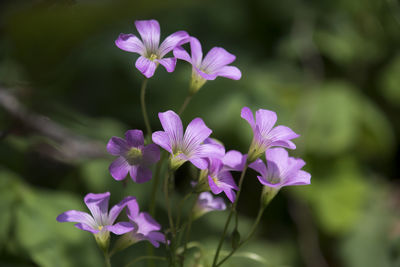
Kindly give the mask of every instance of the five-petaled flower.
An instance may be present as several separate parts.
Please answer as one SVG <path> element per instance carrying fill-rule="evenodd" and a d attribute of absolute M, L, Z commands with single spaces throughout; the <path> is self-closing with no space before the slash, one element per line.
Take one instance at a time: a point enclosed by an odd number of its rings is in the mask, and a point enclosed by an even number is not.
<path fill-rule="evenodd" d="M 268 198 L 273 197 L 281 187 L 285 186 L 300 185 L 305 185 L 310 184 L 311 175 L 307 172 L 301 170 L 305 163 L 302 159 L 298 158 L 289 157 L 288 152 L 282 148 L 273 148 L 267 150 L 265 154 L 266 158 L 266 164 L 259 158 L 248 166 L 256 171 L 261 175 L 257 176 L 260 182 L 264 185 L 265 191 L 269 194 Z"/>
<path fill-rule="evenodd" d="M 126 205 L 135 200 L 135 198 L 130 196 L 125 198 L 119 203 L 111 208 L 111 209 L 108 213 L 108 208 L 110 193 L 106 192 L 98 194 L 90 193 L 83 198 L 85 203 L 92 215 L 82 211 L 72 210 L 67 211 L 59 215 L 56 219 L 59 222 L 76 222 L 75 226 L 80 229 L 95 234 L 96 239 L 99 244 L 104 246 L 107 242 L 109 238 L 109 232 L 119 235 L 132 231 L 134 228 L 132 224 L 128 222 L 122 222 L 114 223 L 120 213 Z"/>
<path fill-rule="evenodd" d="M 204 192 L 200 193 L 194 209 L 194 218 L 197 218 L 211 211 L 225 210 L 226 208 L 226 204 L 225 204 L 223 199 L 219 197 L 215 197 L 214 199 L 213 195 L 209 192 Z"/>
<path fill-rule="evenodd" d="M 184 162 L 189 161 L 199 169 L 206 169 L 208 165 L 206 158 L 209 157 L 222 157 L 224 153 L 220 146 L 212 144 L 203 144 L 204 141 L 212 132 L 205 124 L 201 118 L 196 118 L 191 121 L 187 127 L 187 128 L 184 134 L 181 118 L 172 110 L 160 113 L 158 115 L 164 131 L 158 131 L 153 133 L 152 138 L 153 142 L 159 145 L 170 153 L 170 167 L 175 170 L 181 166 Z"/>
<path fill-rule="evenodd" d="M 234 150 L 230 150 L 221 158 L 208 158 L 209 163 L 207 177 L 209 186 L 211 190 L 214 194 L 219 194 L 222 192 L 224 192 L 230 201 L 234 202 L 236 194 L 235 194 L 234 190 L 239 190 L 230 172 L 231 171 L 242 171 L 246 160 L 246 155 L 244 156 L 239 152 Z"/>
<path fill-rule="evenodd" d="M 160 39 L 160 26 L 157 20 L 140 20 L 135 21 L 135 25 L 142 39 L 142 41 L 133 34 L 120 34 L 118 38 L 115 42 L 116 46 L 125 51 L 141 54 L 140 55 L 136 62 L 136 67 L 145 77 L 149 78 L 153 76 L 159 62 L 169 72 L 173 72 L 177 61 L 175 57 L 164 58 L 165 55 L 171 51 L 178 45 L 180 45 L 188 41 L 189 34 L 184 31 L 179 31 L 174 33 L 169 36 L 159 45 Z"/>
<path fill-rule="evenodd" d="M 117 180 L 123 180 L 129 172 L 132 179 L 138 183 L 143 183 L 151 179 L 152 173 L 148 166 L 155 163 L 160 160 L 160 152 L 158 146 L 154 144 L 151 144 L 144 146 L 144 141 L 143 132 L 140 130 L 128 130 L 125 134 L 125 140 L 118 137 L 112 137 L 107 144 L 107 151 L 114 156 L 120 156 L 109 166 L 109 170 L 113 178 Z"/>
<path fill-rule="evenodd" d="M 229 66 L 236 58 L 233 54 L 231 54 L 221 47 L 215 47 L 211 49 L 203 59 L 202 47 L 198 39 L 194 37 L 190 37 L 191 56 L 180 46 L 176 47 L 173 52 L 175 57 L 186 61 L 192 64 L 192 76 L 190 90 L 192 94 L 196 93 L 204 84 L 208 80 L 213 80 L 220 76 L 235 80 L 239 80 L 241 77 L 241 72 L 237 67 Z"/>
<path fill-rule="evenodd" d="M 300 136 L 289 128 L 285 126 L 280 125 L 273 128 L 274 124 L 276 123 L 277 119 L 276 113 L 268 110 L 260 109 L 256 112 L 256 120 L 254 120 L 253 113 L 248 107 L 244 107 L 241 112 L 241 117 L 247 121 L 251 126 L 254 134 L 252 142 L 249 150 L 248 157 L 248 162 L 252 162 L 264 153 L 268 148 L 276 146 L 285 147 L 291 149 L 295 149 L 296 147 L 294 143 L 289 140 L 299 137 Z"/>
<path fill-rule="evenodd" d="M 164 243 L 166 242 L 164 234 L 160 232 L 161 226 L 146 212 L 139 212 L 139 206 L 136 200 L 130 201 L 127 207 L 127 215 L 131 223 L 134 227 L 132 231 L 128 232 L 119 239 L 116 244 L 116 250 L 121 250 L 131 245 L 140 241 L 146 240 L 150 242 L 154 247 L 159 247 L 159 243 Z"/>

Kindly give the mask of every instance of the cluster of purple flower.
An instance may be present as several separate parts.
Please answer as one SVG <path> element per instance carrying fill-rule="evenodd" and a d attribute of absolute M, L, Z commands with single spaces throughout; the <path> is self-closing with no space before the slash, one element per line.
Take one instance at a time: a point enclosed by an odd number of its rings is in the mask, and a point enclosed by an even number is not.
<path fill-rule="evenodd" d="M 295 145 L 291 140 L 300 136 L 286 126 L 275 126 L 278 117 L 275 112 L 262 109 L 257 110 L 254 117 L 249 107 L 244 107 L 241 112 L 241 117 L 249 123 L 253 131 L 253 139 L 247 154 L 243 154 L 235 150 L 225 151 L 223 144 L 209 137 L 212 132 L 200 117 L 193 119 L 184 131 L 181 119 L 174 111 L 170 110 L 158 114 L 163 130 L 151 134 L 153 143 L 145 145 L 144 136 L 142 130 L 130 130 L 125 133 L 125 139 L 112 136 L 107 145 L 107 152 L 117 157 L 109 167 L 110 174 L 117 181 L 123 180 L 129 174 L 134 182 L 141 183 L 149 181 L 152 177 L 151 166 L 160 160 L 160 147 L 169 153 L 169 170 L 174 171 L 187 161 L 201 170 L 201 175 L 194 185 L 196 192 L 202 192 L 199 196 L 194 210 L 195 218 L 211 210 L 223 210 L 227 207 L 221 198 L 213 198 L 209 191 L 215 194 L 225 193 L 230 202 L 235 203 L 236 192 L 239 188 L 232 175 L 232 171 L 244 172 L 244 168 L 250 167 L 259 173 L 258 179 L 263 186 L 265 194 L 269 194 L 268 203 L 282 186 L 310 184 L 311 175 L 301 169 L 306 164 L 303 160 L 290 157 L 284 148 L 295 149 Z M 169 72 L 173 72 L 178 58 L 184 60 L 192 64 L 192 80 L 190 90 L 192 94 L 199 90 L 207 80 L 213 80 L 219 76 L 237 80 L 241 78 L 241 72 L 237 67 L 227 66 L 235 60 L 235 56 L 220 47 L 213 47 L 203 59 L 201 44 L 195 37 L 190 36 L 183 30 L 170 35 L 159 46 L 160 36 L 160 28 L 158 22 L 154 20 L 134 22 L 142 40 L 131 34 L 121 34 L 115 42 L 120 49 L 140 54 L 135 65 L 147 79 L 153 76 L 159 63 Z M 92 215 L 84 212 L 72 210 L 63 213 L 56 218 L 60 222 L 76 222 L 75 227 L 93 233 L 99 243 L 108 246 L 109 232 L 119 235 L 124 234 L 120 246 L 124 247 L 142 240 L 147 240 L 157 247 L 166 241 L 165 235 L 158 231 L 162 228 L 148 213 L 140 211 L 135 197 L 127 197 L 108 212 L 109 192 L 101 194 L 87 194 L 84 200 Z M 115 223 L 118 216 L 126 206 L 129 221 Z M 191 55 L 181 47 L 186 43 L 190 43 Z M 164 57 L 172 50 L 174 57 Z M 266 164 L 260 157 L 265 154 Z"/>

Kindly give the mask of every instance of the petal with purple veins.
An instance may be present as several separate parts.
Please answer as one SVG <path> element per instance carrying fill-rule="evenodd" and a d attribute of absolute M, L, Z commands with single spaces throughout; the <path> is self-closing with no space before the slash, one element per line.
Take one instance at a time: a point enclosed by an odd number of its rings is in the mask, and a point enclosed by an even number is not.
<path fill-rule="evenodd" d="M 175 68 L 177 60 L 176 58 L 161 58 L 163 59 L 158 59 L 157 62 L 161 64 L 167 71 L 168 72 L 173 72 Z"/>
<path fill-rule="evenodd" d="M 122 210 L 131 202 L 136 202 L 136 198 L 131 196 L 127 196 L 129 197 L 126 197 L 121 201 L 117 204 L 113 206 L 109 212 L 108 219 L 109 217 L 109 223 L 111 224 L 115 223 L 114 222 L 117 218 Z"/>
<path fill-rule="evenodd" d="M 84 201 L 86 205 L 89 209 L 90 210 L 97 225 L 104 225 L 108 224 L 108 206 L 110 195 L 109 191 L 104 193 L 94 194 L 95 193 L 90 193 L 85 196 Z"/>
<path fill-rule="evenodd" d="M 242 75 L 240 70 L 236 67 L 232 66 L 225 66 L 221 68 L 215 73 L 215 74 L 219 76 L 235 80 L 239 80 L 240 79 Z"/>
<path fill-rule="evenodd" d="M 125 134 L 126 142 L 129 147 L 139 147 L 144 145 L 144 141 L 143 132 L 140 130 L 128 130 Z"/>
<path fill-rule="evenodd" d="M 183 136 L 183 128 L 181 120 L 179 116 L 174 112 L 170 110 L 159 114 L 158 115 L 161 123 L 164 130 L 168 135 L 170 140 L 172 149 L 176 146 L 181 144 L 181 143 Z"/>
<path fill-rule="evenodd" d="M 173 53 L 175 58 L 180 59 L 186 61 L 190 63 L 192 63 L 192 60 L 190 56 L 186 50 L 179 46 L 175 48 L 174 47 Z"/>
<path fill-rule="evenodd" d="M 135 64 L 136 67 L 145 77 L 150 78 L 153 76 L 156 69 L 157 65 L 155 62 L 150 60 L 143 56 L 140 56 L 137 60 Z"/>
<path fill-rule="evenodd" d="M 140 166 L 139 165 L 135 171 L 136 172 L 136 176 L 134 180 L 137 183 L 144 183 L 148 181 L 152 178 L 152 172 L 148 169 L 144 167 Z"/>
<path fill-rule="evenodd" d="M 131 34 L 120 34 L 115 43 L 117 47 L 125 51 L 137 53 L 141 55 L 144 55 L 146 50 L 141 40 L 136 37 L 135 35 Z"/>
<path fill-rule="evenodd" d="M 224 66 L 225 66 L 233 62 L 236 58 L 233 54 L 231 54 L 224 49 L 219 47 L 213 47 L 207 54 L 202 62 L 201 66 L 199 67 L 202 69 L 206 72 L 212 74 L 216 73 L 219 70 Z"/>
<path fill-rule="evenodd" d="M 241 117 L 244 119 L 249 123 L 253 130 L 256 128 L 256 123 L 255 123 L 253 114 L 249 107 L 243 107 L 241 111 Z"/>
<path fill-rule="evenodd" d="M 160 146 L 172 154 L 172 152 L 173 154 L 171 141 L 169 135 L 165 132 L 161 131 L 157 131 L 152 134 L 152 139 L 154 143 Z"/>
<path fill-rule="evenodd" d="M 143 163 L 146 165 L 152 164 L 158 162 L 160 159 L 160 151 L 157 145 L 155 144 L 149 144 L 142 149 L 143 156 Z"/>
<path fill-rule="evenodd" d="M 113 225 L 109 225 L 105 226 L 106 230 L 107 230 L 115 234 L 120 235 L 124 234 L 133 230 L 134 230 L 134 225 L 128 222 L 119 222 Z"/>
<path fill-rule="evenodd" d="M 183 150 L 188 152 L 191 151 L 200 145 L 212 132 L 212 130 L 208 128 L 204 122 L 201 118 L 194 118 L 189 124 L 186 129 L 183 139 Z"/>
<path fill-rule="evenodd" d="M 130 169 L 130 166 L 126 159 L 122 157 L 119 157 L 111 163 L 109 167 L 110 174 L 111 174 L 114 179 L 119 181 L 125 179 Z"/>
<path fill-rule="evenodd" d="M 275 112 L 268 110 L 260 109 L 256 111 L 256 125 L 258 126 L 261 133 L 261 134 L 266 135 L 269 133 L 276 122 L 277 120 L 277 116 Z"/>
<path fill-rule="evenodd" d="M 161 58 L 169 52 L 179 45 L 182 45 L 189 40 L 186 40 L 189 36 L 187 32 L 183 31 L 179 31 L 170 35 L 163 41 L 158 50 L 159 54 L 159 55 Z"/>
<path fill-rule="evenodd" d="M 118 156 L 123 155 L 129 148 L 126 141 L 118 137 L 112 137 L 107 144 L 107 150 L 111 155 Z"/>
<path fill-rule="evenodd" d="M 198 39 L 194 37 L 191 37 L 190 40 L 190 44 L 192 59 L 192 64 L 197 67 L 199 68 L 201 64 L 203 55 L 201 45 Z"/>
<path fill-rule="evenodd" d="M 158 48 L 159 44 L 160 36 L 160 27 L 158 21 L 154 20 L 137 20 L 139 21 L 135 21 L 135 25 L 143 41 L 145 47 L 148 53 L 151 52 L 156 52 Z"/>

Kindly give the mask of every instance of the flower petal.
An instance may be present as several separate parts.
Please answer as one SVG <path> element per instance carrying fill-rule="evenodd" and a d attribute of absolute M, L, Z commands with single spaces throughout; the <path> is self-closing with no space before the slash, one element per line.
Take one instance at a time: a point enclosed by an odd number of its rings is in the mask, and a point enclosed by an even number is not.
<path fill-rule="evenodd" d="M 284 178 L 284 174 L 289 170 L 289 157 L 288 153 L 285 149 L 281 148 L 272 148 L 267 150 L 265 154 L 267 163 L 268 175 L 268 177 L 273 178 L 280 178 L 280 179 Z"/>
<path fill-rule="evenodd" d="M 135 221 L 136 218 L 139 214 L 139 207 L 136 198 L 133 199 L 127 203 L 127 215 L 130 220 Z"/>
<path fill-rule="evenodd" d="M 143 157 L 143 162 L 145 165 L 149 165 L 158 162 L 160 159 L 160 152 L 159 147 L 155 144 L 149 144 L 142 149 Z"/>
<path fill-rule="evenodd" d="M 186 129 L 183 139 L 183 150 L 188 154 L 201 144 L 207 137 L 209 137 L 212 132 L 212 130 L 208 128 L 204 122 L 201 118 L 194 118 L 189 124 Z"/>
<path fill-rule="evenodd" d="M 190 158 L 189 161 L 196 167 L 202 170 L 207 169 L 208 165 L 207 159 L 206 161 L 204 158 Z"/>
<path fill-rule="evenodd" d="M 159 224 L 146 212 L 141 212 L 135 219 L 135 223 L 139 226 L 138 233 L 142 234 L 146 236 L 147 235 L 151 232 L 160 230 L 161 228 L 160 224 Z"/>
<path fill-rule="evenodd" d="M 111 163 L 109 167 L 109 170 L 111 175 L 114 179 L 119 181 L 125 179 L 129 171 L 130 167 L 129 163 L 127 162 L 125 158 L 121 157 L 119 157 Z"/>
<path fill-rule="evenodd" d="M 285 141 L 290 140 L 296 138 L 298 138 L 300 135 L 297 134 L 292 130 L 288 127 L 284 126 L 282 126 L 281 125 L 274 128 L 268 133 L 268 137 L 270 138 L 272 142 L 281 141 L 281 140 Z"/>
<path fill-rule="evenodd" d="M 137 183 L 144 183 L 148 181 L 152 178 L 152 172 L 148 169 L 144 167 L 140 166 L 139 166 L 136 171 L 136 176 L 134 180 Z"/>
<path fill-rule="evenodd" d="M 159 54 L 161 58 L 169 52 L 179 45 L 182 45 L 190 40 L 188 40 L 189 34 L 185 31 L 179 31 L 170 35 L 163 41 L 158 50 Z"/>
<path fill-rule="evenodd" d="M 83 223 L 95 229 L 96 228 L 96 224 L 92 216 L 85 212 L 74 210 L 69 210 L 57 216 L 56 220 L 59 222 L 72 222 Z"/>
<path fill-rule="evenodd" d="M 137 20 L 136 22 L 135 20 L 135 25 L 142 39 L 147 52 L 148 53 L 153 53 L 157 51 L 158 49 L 160 37 L 160 27 L 158 21 L 154 20 Z"/>
<path fill-rule="evenodd" d="M 109 217 L 109 223 L 112 224 L 113 224 L 125 206 L 126 206 L 131 202 L 136 202 L 136 198 L 131 196 L 127 196 L 129 197 L 126 197 L 121 201 L 117 204 L 113 206 L 109 212 L 108 219 Z"/>
<path fill-rule="evenodd" d="M 192 60 L 190 56 L 186 50 L 179 46 L 176 46 L 173 51 L 174 57 L 176 57 L 178 59 L 184 60 L 190 63 L 192 63 Z"/>
<path fill-rule="evenodd" d="M 271 147 L 283 147 L 291 149 L 296 149 L 296 145 L 293 142 L 286 140 L 287 141 L 281 140 L 277 141 L 275 141 L 270 144 Z"/>
<path fill-rule="evenodd" d="M 159 113 L 158 115 L 161 123 L 164 130 L 168 135 L 169 137 L 172 150 L 173 150 L 175 146 L 177 146 L 181 145 L 183 137 L 183 128 L 181 120 L 179 116 L 174 112 L 170 110 L 162 113 Z"/>
<path fill-rule="evenodd" d="M 222 160 L 224 165 L 230 168 L 227 169 L 229 169 L 239 171 L 243 170 L 246 160 L 246 156 L 243 156 L 239 151 L 233 150 L 229 150 L 225 155 Z"/>
<path fill-rule="evenodd" d="M 173 72 L 175 68 L 177 60 L 176 58 L 161 58 L 163 59 L 158 59 L 157 62 L 161 64 L 167 71 L 168 72 Z"/>
<path fill-rule="evenodd" d="M 240 79 L 242 75 L 241 76 L 241 72 L 237 67 L 231 66 L 225 66 L 221 68 L 215 73 L 219 76 L 220 76 L 231 79 L 235 80 L 239 80 Z"/>
<path fill-rule="evenodd" d="M 134 230 L 134 225 L 128 222 L 119 222 L 113 225 L 110 225 L 106 226 L 106 230 L 107 230 L 115 234 L 120 235 L 124 234 L 133 230 Z"/>
<path fill-rule="evenodd" d="M 235 201 L 236 194 L 235 193 L 232 189 L 228 188 L 229 189 L 225 189 L 224 192 L 228 198 L 232 203 Z"/>
<path fill-rule="evenodd" d="M 126 141 L 125 140 L 118 137 L 112 137 L 107 144 L 107 150 L 111 155 L 118 156 L 123 155 L 129 148 Z"/>
<path fill-rule="evenodd" d="M 157 66 L 156 63 L 150 60 L 143 56 L 140 56 L 137 60 L 135 64 L 136 67 L 145 77 L 150 78 L 153 76 Z"/>
<path fill-rule="evenodd" d="M 305 171 L 301 170 L 299 170 L 296 175 L 291 177 L 286 181 L 284 185 L 306 185 L 310 184 L 311 174 Z"/>
<path fill-rule="evenodd" d="M 152 231 L 154 232 L 150 232 L 147 236 L 147 239 L 153 246 L 157 248 L 159 247 L 159 243 L 165 243 L 165 235 L 159 232 L 158 232 Z"/>
<path fill-rule="evenodd" d="M 154 143 L 160 146 L 172 154 L 172 146 L 171 141 L 169 135 L 165 132 L 161 131 L 157 131 L 152 134 L 152 139 Z"/>
<path fill-rule="evenodd" d="M 206 73 L 195 66 L 193 64 L 193 68 L 199 76 L 202 76 L 200 77 L 206 80 L 214 80 L 216 79 L 218 75 L 214 73 L 210 74 L 212 73 Z"/>
<path fill-rule="evenodd" d="M 141 55 L 145 55 L 145 48 L 141 40 L 136 37 L 135 35 L 131 34 L 122 34 L 122 32 L 116 40 L 115 43 L 117 47 L 125 51 L 137 53 Z"/>
<path fill-rule="evenodd" d="M 208 181 L 211 191 L 215 194 L 219 194 L 223 191 L 222 188 L 219 187 L 214 181 L 211 176 L 208 176 Z"/>
<path fill-rule="evenodd" d="M 264 177 L 267 176 L 267 168 L 263 161 L 259 158 L 253 162 L 250 165 L 249 163 L 249 168 L 250 168 L 256 171 Z"/>
<path fill-rule="evenodd" d="M 225 149 L 220 145 L 212 144 L 203 144 L 199 146 L 198 146 L 195 151 L 191 156 L 193 156 L 201 158 L 221 158 L 223 157 L 225 153 Z"/>
<path fill-rule="evenodd" d="M 268 110 L 260 109 L 256 111 L 256 124 L 259 128 L 261 134 L 265 136 L 269 133 L 276 122 L 277 120 L 277 116 L 275 112 Z"/>
<path fill-rule="evenodd" d="M 90 226 L 84 223 L 78 223 L 73 226 L 77 227 L 79 229 L 90 232 L 94 234 L 96 234 L 100 231 L 97 229 L 93 228 Z"/>
<path fill-rule="evenodd" d="M 207 73 L 214 74 L 218 71 L 223 67 L 233 62 L 236 58 L 233 54 L 231 54 L 224 49 L 219 47 L 213 47 L 207 54 L 201 64 L 200 69 L 204 70 Z"/>
<path fill-rule="evenodd" d="M 95 193 L 90 193 L 85 196 L 84 201 L 86 205 L 89 209 L 90 210 L 97 225 L 105 225 L 109 224 L 108 219 L 108 206 L 110 195 L 109 191 L 104 193 L 94 194 Z"/>
<path fill-rule="evenodd" d="M 126 141 L 128 146 L 131 147 L 139 147 L 144 145 L 144 141 L 143 132 L 140 130 L 128 130 L 125 134 Z"/>
<path fill-rule="evenodd" d="M 247 121 L 250 125 L 252 128 L 254 132 L 256 125 L 254 118 L 252 111 L 247 107 L 243 107 L 241 111 L 241 117 Z"/>
<path fill-rule="evenodd" d="M 198 39 L 194 37 L 191 37 L 190 40 L 191 55 L 192 59 L 192 64 L 195 66 L 199 68 L 201 64 L 203 55 L 201 45 Z"/>

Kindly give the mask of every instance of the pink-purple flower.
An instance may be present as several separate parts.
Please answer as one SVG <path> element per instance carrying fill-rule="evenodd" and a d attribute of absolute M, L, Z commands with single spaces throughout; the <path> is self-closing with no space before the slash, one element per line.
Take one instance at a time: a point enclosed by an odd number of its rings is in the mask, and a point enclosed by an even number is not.
<path fill-rule="evenodd" d="M 139 206 L 136 200 L 129 202 L 127 209 L 127 215 L 130 220 L 130 223 L 133 224 L 134 228 L 133 230 L 125 234 L 122 238 L 119 245 L 125 247 L 140 241 L 146 240 L 150 242 L 154 247 L 159 247 L 159 243 L 165 243 L 165 235 L 160 232 L 161 226 L 146 212 L 139 212 Z"/>
<path fill-rule="evenodd" d="M 158 131 L 153 133 L 152 138 L 154 143 L 160 146 L 170 153 L 170 166 L 173 170 L 179 168 L 184 162 L 189 161 L 199 169 L 206 169 L 208 165 L 206 158 L 209 157 L 222 157 L 224 153 L 220 146 L 212 144 L 204 144 L 205 139 L 213 132 L 209 129 L 201 118 L 196 118 L 191 121 L 184 132 L 181 119 L 175 112 L 170 110 L 158 114 L 161 123 L 164 131 Z"/>
<path fill-rule="evenodd" d="M 200 193 L 194 209 L 194 217 L 197 218 L 211 211 L 219 211 L 224 210 L 226 209 L 226 205 L 223 199 L 219 197 L 215 197 L 214 199 L 213 195 L 209 192 L 204 192 Z"/>
<path fill-rule="evenodd" d="M 194 37 L 190 37 L 191 56 L 181 46 L 177 46 L 174 50 L 174 55 L 176 58 L 184 60 L 192 64 L 191 94 L 197 92 L 204 84 L 208 80 L 213 80 L 220 76 L 235 80 L 239 80 L 241 77 L 241 72 L 237 67 L 229 66 L 236 58 L 233 54 L 231 54 L 221 47 L 215 47 L 211 49 L 203 59 L 202 47 L 198 39 Z"/>
<path fill-rule="evenodd" d="M 176 65 L 176 58 L 172 57 L 164 58 L 165 55 L 171 51 L 178 45 L 180 45 L 188 41 L 189 34 L 184 31 L 179 31 L 174 33 L 169 36 L 159 45 L 160 39 L 160 26 L 157 20 L 135 20 L 135 25 L 142 39 L 141 40 L 132 34 L 120 34 L 118 38 L 115 42 L 116 46 L 125 51 L 141 54 L 140 55 L 136 62 L 136 67 L 145 77 L 149 78 L 153 76 L 158 64 L 162 64 L 168 72 L 173 72 Z"/>
<path fill-rule="evenodd" d="M 288 127 L 279 125 L 280 126 L 273 127 L 277 120 L 277 116 L 275 112 L 267 110 L 262 109 L 256 110 L 256 118 L 254 121 L 253 113 L 248 107 L 244 107 L 241 112 L 241 117 L 247 121 L 251 126 L 254 134 L 252 142 L 249 150 L 248 161 L 252 162 L 264 153 L 268 148 L 277 146 L 284 147 L 291 149 L 295 149 L 296 147 L 294 143 L 290 140 L 300 136 Z"/>
<path fill-rule="evenodd" d="M 128 130 L 125 134 L 125 139 L 117 137 L 112 137 L 107 144 L 107 151 L 111 154 L 119 157 L 113 161 L 109 167 L 109 170 L 112 176 L 116 180 L 124 180 L 128 173 L 129 173 L 134 182 L 143 183 L 151 179 L 152 173 L 148 166 L 155 163 L 160 160 L 160 152 L 158 146 L 154 144 L 151 144 L 144 146 L 144 141 L 143 132 L 140 130 Z"/>
<path fill-rule="evenodd" d="M 281 148 L 271 148 L 266 151 L 266 166 L 261 159 L 257 159 L 257 160 L 248 166 L 256 171 L 261 175 L 257 176 L 260 182 L 265 186 L 279 189 L 284 186 L 299 185 L 305 185 L 310 184 L 311 175 L 308 172 L 301 170 L 305 164 L 305 163 L 302 159 L 298 158 L 289 157 L 288 153 L 285 149 Z"/>
<path fill-rule="evenodd" d="M 108 239 L 109 232 L 119 235 L 132 231 L 134 228 L 132 224 L 128 222 L 122 222 L 114 223 L 120 213 L 126 205 L 135 200 L 135 197 L 126 197 L 121 202 L 114 206 L 108 212 L 108 208 L 110 193 L 108 192 L 98 194 L 90 193 L 85 196 L 84 201 L 91 213 L 91 215 L 85 212 L 74 210 L 70 210 L 60 214 L 57 218 L 57 222 L 76 222 L 75 226 L 80 229 L 95 234 L 96 238 L 99 237 L 103 240 Z"/>

